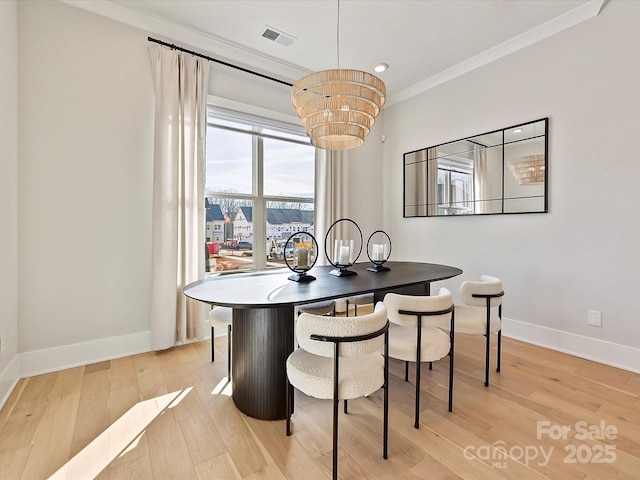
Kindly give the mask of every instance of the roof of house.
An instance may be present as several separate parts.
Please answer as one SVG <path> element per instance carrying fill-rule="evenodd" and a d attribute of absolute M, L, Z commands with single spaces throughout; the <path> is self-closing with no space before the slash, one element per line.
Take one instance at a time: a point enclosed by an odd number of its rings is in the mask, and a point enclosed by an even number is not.
<path fill-rule="evenodd" d="M 267 222 L 272 225 L 276 225 L 297 223 L 313 225 L 314 223 L 314 211 L 312 210 L 289 209 L 279 208 L 267 208 Z M 252 222 L 252 207 L 242 206 L 241 209 L 248 222 Z"/>
<path fill-rule="evenodd" d="M 207 198 L 206 207 L 206 222 L 219 221 L 224 221 L 225 219 L 224 215 L 221 209 L 220 205 L 211 202 Z"/>

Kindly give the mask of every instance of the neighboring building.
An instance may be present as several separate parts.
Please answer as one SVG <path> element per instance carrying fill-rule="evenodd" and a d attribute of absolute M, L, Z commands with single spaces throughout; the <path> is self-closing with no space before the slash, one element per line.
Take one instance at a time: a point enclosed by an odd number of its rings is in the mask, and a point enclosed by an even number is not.
<path fill-rule="evenodd" d="M 225 217 L 219 205 L 212 202 L 212 200 L 207 198 L 206 201 L 206 241 L 210 243 L 223 243 L 225 240 Z"/>
<path fill-rule="evenodd" d="M 286 239 L 291 235 L 298 232 L 308 232 L 313 234 L 314 230 L 314 210 L 309 210 L 274 208 L 267 208 L 267 224 L 266 228 L 267 236 L 267 240 L 275 240 Z M 253 243 L 252 218 L 252 207 L 248 207 L 244 206 L 239 208 L 237 213 L 233 222 L 234 240 Z"/>
<path fill-rule="evenodd" d="M 303 232 L 308 232 L 313 234 L 314 230 L 314 210 L 287 209 L 277 208 L 267 208 L 267 239 L 272 240 L 285 239 L 294 233 Z"/>
<path fill-rule="evenodd" d="M 253 243 L 252 234 L 252 207 L 239 207 L 233 220 L 233 240 L 238 242 L 243 241 Z"/>

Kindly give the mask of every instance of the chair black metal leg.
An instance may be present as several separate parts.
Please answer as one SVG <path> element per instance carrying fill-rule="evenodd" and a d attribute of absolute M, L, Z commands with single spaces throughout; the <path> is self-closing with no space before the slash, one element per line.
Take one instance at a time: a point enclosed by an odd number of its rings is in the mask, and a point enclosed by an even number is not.
<path fill-rule="evenodd" d="M 287 400 L 289 403 L 289 414 L 292 415 L 295 413 L 295 390 L 292 386 L 288 391 L 289 397 Z"/>
<path fill-rule="evenodd" d="M 421 368 L 421 318 L 418 316 L 417 341 L 416 380 L 415 411 L 415 417 L 414 428 L 419 429 L 420 398 L 420 394 Z"/>
<path fill-rule="evenodd" d="M 484 386 L 487 387 L 489 386 L 489 353 L 491 349 L 491 334 L 489 334 L 488 336 L 487 334 L 486 351 L 485 355 L 484 378 Z"/>
<path fill-rule="evenodd" d="M 433 370 L 433 362 L 429 362 L 429 370 Z"/>
<path fill-rule="evenodd" d="M 228 325 L 228 355 L 228 362 L 227 360 L 228 366 L 228 379 L 230 382 L 231 378 L 231 352 L 232 332 L 232 326 Z"/>
<path fill-rule="evenodd" d="M 450 328 L 450 347 L 449 384 L 449 400 L 448 411 L 451 412 L 453 411 L 453 387 L 454 365 L 454 332 L 455 322 L 454 317 L 455 313 L 452 311 L 452 316 Z"/>
<path fill-rule="evenodd" d="M 384 394 L 383 407 L 383 458 L 388 459 L 388 410 L 389 390 L 388 386 L 389 382 L 388 348 L 388 330 L 385 334 L 384 355 L 385 359 L 384 370 L 384 389 L 383 396 Z"/>
<path fill-rule="evenodd" d="M 489 378 L 490 372 L 489 374 L 490 362 L 490 334 L 486 334 L 486 349 L 485 356 L 486 354 L 485 363 L 485 384 L 484 382 L 485 387 L 489 387 Z"/>
<path fill-rule="evenodd" d="M 407 360 L 405 363 L 405 376 L 404 381 L 407 382 L 408 382 L 409 370 L 409 363 Z"/>
<path fill-rule="evenodd" d="M 348 400 L 346 399 L 343 400 L 344 404 L 344 414 L 348 414 Z"/>
<path fill-rule="evenodd" d="M 502 305 L 501 303 L 498 307 L 498 314 L 500 321 L 500 330 L 498 330 L 497 351 L 497 364 L 496 371 L 500 373 L 501 367 L 501 351 L 502 335 L 501 331 L 502 323 Z"/>
<path fill-rule="evenodd" d="M 291 436 L 291 424 L 290 420 L 291 414 L 291 399 L 292 395 L 291 394 L 293 389 L 287 377 L 286 382 L 286 396 L 285 394 L 286 400 L 286 436 Z"/>
<path fill-rule="evenodd" d="M 414 428 L 419 429 L 420 400 L 420 377 L 421 365 L 418 361 L 416 364 L 416 382 L 415 415 Z"/>
<path fill-rule="evenodd" d="M 216 349 L 214 343 L 213 345 L 213 340 L 215 337 L 213 329 L 213 325 L 211 325 L 211 361 L 214 362 L 216 357 Z"/>
<path fill-rule="evenodd" d="M 339 380 L 338 376 L 339 372 L 339 344 L 335 343 L 334 362 L 334 370 L 333 401 L 333 441 L 332 464 L 332 476 L 333 480 L 338 480 L 338 414 L 339 392 L 338 390 Z"/>
<path fill-rule="evenodd" d="M 490 340 L 491 336 L 490 323 L 490 298 L 487 298 L 486 313 L 486 330 L 485 337 L 486 335 L 485 362 L 485 387 L 489 387 L 489 379 L 490 357 Z"/>
<path fill-rule="evenodd" d="M 333 441 L 332 464 L 332 476 L 333 480 L 338 480 L 338 472 L 337 474 L 338 466 L 338 405 L 339 401 L 336 399 L 334 399 L 333 414 Z"/>
<path fill-rule="evenodd" d="M 501 330 L 499 330 L 497 336 L 498 334 L 497 345 L 497 366 L 496 371 L 499 372 L 501 371 L 501 349 L 502 337 Z"/>

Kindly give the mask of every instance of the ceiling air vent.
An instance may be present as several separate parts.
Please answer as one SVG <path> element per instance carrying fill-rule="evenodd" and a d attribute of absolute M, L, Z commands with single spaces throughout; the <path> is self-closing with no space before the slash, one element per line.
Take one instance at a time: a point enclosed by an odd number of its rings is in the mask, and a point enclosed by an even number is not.
<path fill-rule="evenodd" d="M 267 39 L 275 42 L 282 45 L 287 46 L 291 45 L 296 38 L 283 32 L 277 30 L 269 26 L 265 26 L 261 34 L 261 36 Z"/>

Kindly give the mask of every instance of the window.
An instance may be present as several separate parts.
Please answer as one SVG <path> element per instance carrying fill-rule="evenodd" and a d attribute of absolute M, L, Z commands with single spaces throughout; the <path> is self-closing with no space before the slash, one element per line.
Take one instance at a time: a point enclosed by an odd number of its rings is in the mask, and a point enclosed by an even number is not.
<path fill-rule="evenodd" d="M 209 106 L 206 146 L 206 174 L 205 193 L 207 249 L 208 257 L 205 271 L 218 272 L 284 267 L 284 244 L 293 231 L 314 231 L 314 176 L 315 150 L 301 127 Z"/>
<path fill-rule="evenodd" d="M 446 162 L 441 160 L 438 163 L 438 215 L 456 215 L 473 213 L 473 165 L 468 163 L 451 161 Z"/>

